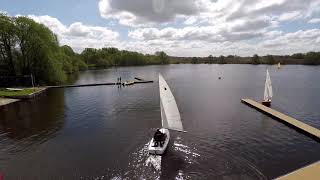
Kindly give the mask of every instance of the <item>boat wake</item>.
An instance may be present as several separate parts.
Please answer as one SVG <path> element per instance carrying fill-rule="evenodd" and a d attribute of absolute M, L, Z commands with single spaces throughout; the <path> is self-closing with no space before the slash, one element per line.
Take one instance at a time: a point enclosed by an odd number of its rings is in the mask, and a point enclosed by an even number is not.
<path fill-rule="evenodd" d="M 161 156 L 157 155 L 150 155 L 147 159 L 145 163 L 146 166 L 152 166 L 155 170 L 160 171 L 161 171 Z"/>
<path fill-rule="evenodd" d="M 140 148 L 135 152 L 131 154 L 130 159 L 131 159 L 127 168 L 129 170 L 121 177 L 125 178 L 134 179 L 159 179 L 161 174 L 161 160 L 162 160 L 161 156 L 154 155 L 150 155 L 148 151 L 148 147 L 150 142 L 148 142 L 141 148 Z"/>
<path fill-rule="evenodd" d="M 186 163 L 191 164 L 196 161 L 199 156 L 200 158 L 200 154 L 198 152 L 197 154 L 197 149 L 194 147 L 190 147 L 186 145 L 182 144 L 181 139 L 180 137 L 177 137 L 174 142 L 173 145 L 174 151 L 178 152 L 183 155 L 185 162 L 188 162 Z"/>

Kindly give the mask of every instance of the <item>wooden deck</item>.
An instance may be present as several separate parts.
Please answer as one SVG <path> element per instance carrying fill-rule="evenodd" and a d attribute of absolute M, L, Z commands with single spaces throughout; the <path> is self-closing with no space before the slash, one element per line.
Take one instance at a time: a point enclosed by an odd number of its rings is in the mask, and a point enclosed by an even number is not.
<path fill-rule="evenodd" d="M 13 103 L 19 101 L 18 99 L 3 98 L 0 97 L 0 107 L 3 106 Z"/>
<path fill-rule="evenodd" d="M 85 87 L 94 86 L 98 86 L 113 85 L 117 85 L 117 83 L 95 83 L 93 84 L 85 84 L 71 85 L 67 85 L 51 86 L 47 86 L 47 88 L 65 88 L 80 87 Z"/>
<path fill-rule="evenodd" d="M 315 163 L 297 170 L 288 174 L 285 175 L 277 178 L 276 180 L 319 180 L 320 178 L 320 161 L 319 161 Z"/>
<path fill-rule="evenodd" d="M 122 83 L 125 83 L 123 82 L 121 83 L 101 83 L 85 84 L 72 85 L 68 85 L 52 86 L 48 86 L 45 88 L 66 88 L 79 87 L 83 87 L 98 86 L 116 85 L 122 85 Z M 155 81 L 134 81 L 133 84 L 149 83 L 153 83 Z"/>
<path fill-rule="evenodd" d="M 259 110 L 276 118 L 297 128 L 298 129 L 303 131 L 314 137 L 318 138 L 319 141 L 320 135 L 320 130 L 302 122 L 286 115 L 275 110 L 265 106 L 257 102 L 250 99 L 242 99 L 242 102 L 247 104 Z"/>

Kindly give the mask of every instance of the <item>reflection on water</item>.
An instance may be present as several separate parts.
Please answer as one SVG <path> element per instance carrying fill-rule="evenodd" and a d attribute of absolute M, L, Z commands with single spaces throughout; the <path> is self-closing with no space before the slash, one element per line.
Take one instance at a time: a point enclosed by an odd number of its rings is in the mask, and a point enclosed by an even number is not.
<path fill-rule="evenodd" d="M 113 86 L 108 86 L 55 89 L 32 101 L 23 101 L 0 109 L 0 172 L 8 179 L 179 179 L 271 179 L 316 161 L 320 160 L 320 144 L 312 139 L 265 115 L 241 103 L 240 99 L 246 97 L 258 100 L 262 98 L 263 94 L 266 67 L 268 68 L 273 82 L 274 96 L 272 107 L 316 127 L 320 127 L 320 106 L 319 85 L 320 66 L 285 66 L 279 71 L 275 66 L 229 65 L 168 65 L 162 66 L 127 67 L 83 72 L 74 80 L 76 84 L 91 83 L 114 82 L 120 75 L 124 81 L 138 77 L 157 81 L 151 84 L 142 84 L 120 88 Z M 148 155 L 147 146 L 155 130 L 161 126 L 159 101 L 158 76 L 159 71 L 163 74 L 171 88 L 178 104 L 186 133 L 171 132 L 171 139 L 166 154 L 161 158 Z M 217 76 L 223 77 L 220 81 Z"/>
<path fill-rule="evenodd" d="M 0 145 L 5 148 L 0 149 L 4 152 L 9 151 L 11 154 L 13 150 L 14 151 L 18 152 L 22 149 L 30 147 L 33 144 L 41 143 L 48 140 L 49 138 L 53 138 L 55 133 L 61 129 L 64 123 L 64 92 L 60 90 L 54 92 L 50 91 L 45 95 L 40 96 L 35 99 L 12 104 L 8 106 L 2 107 L 0 110 Z"/>

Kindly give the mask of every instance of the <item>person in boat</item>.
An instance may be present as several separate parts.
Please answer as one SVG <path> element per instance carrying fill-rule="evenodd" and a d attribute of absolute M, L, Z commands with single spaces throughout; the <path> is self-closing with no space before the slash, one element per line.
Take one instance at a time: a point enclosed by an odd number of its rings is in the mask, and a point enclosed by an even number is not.
<path fill-rule="evenodd" d="M 160 129 L 157 129 L 157 130 L 154 135 L 154 139 L 155 143 L 154 146 L 156 147 L 160 145 L 161 148 L 164 143 L 165 139 L 165 134 L 160 131 Z"/>

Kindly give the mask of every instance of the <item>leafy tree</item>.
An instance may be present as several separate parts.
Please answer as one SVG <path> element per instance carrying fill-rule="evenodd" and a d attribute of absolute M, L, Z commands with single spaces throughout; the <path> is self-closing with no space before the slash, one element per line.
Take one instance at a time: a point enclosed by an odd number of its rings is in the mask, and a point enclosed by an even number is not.
<path fill-rule="evenodd" d="M 308 64 L 315 65 L 320 63 L 320 52 L 308 52 L 307 54 L 306 52 L 305 59 L 306 60 Z"/>
<path fill-rule="evenodd" d="M 71 66 L 69 62 L 65 62 L 66 58 L 60 49 L 57 37 L 52 31 L 45 26 L 34 21 L 26 17 L 18 17 L 15 19 L 17 30 L 18 42 L 21 54 L 21 60 L 20 65 L 22 74 L 31 74 L 31 73 L 35 76 L 37 81 L 41 84 L 48 83 L 57 84 L 55 83 L 63 82 L 66 78 L 65 74 L 66 70 L 71 71 L 70 65 Z"/>
<path fill-rule="evenodd" d="M 14 20 L 12 17 L 8 17 L 5 13 L 0 13 L 0 59 L 1 63 L 7 67 L 6 74 L 9 75 L 16 75 L 16 72 L 14 62 L 14 55 L 13 57 L 14 50 L 16 43 L 17 38 L 16 35 L 16 29 L 14 24 Z"/>
<path fill-rule="evenodd" d="M 273 56 L 272 55 L 268 55 L 266 56 L 267 60 L 267 63 L 270 64 L 275 64 L 275 60 Z"/>
<path fill-rule="evenodd" d="M 214 59 L 212 55 L 209 55 L 208 58 L 210 64 L 213 64 Z"/>
<path fill-rule="evenodd" d="M 57 37 L 52 31 L 45 26 L 36 22 L 29 18 L 21 16 L 17 17 L 10 17 L 5 14 L 0 14 L 0 71 L 1 75 L 9 75 L 13 76 L 18 75 L 28 75 L 33 74 L 37 84 L 55 84 L 63 82 L 66 80 L 66 74 L 75 72 L 86 68 L 86 64 L 81 59 L 79 55 L 73 51 L 71 47 L 65 46 L 60 47 Z"/>
<path fill-rule="evenodd" d="M 193 57 L 191 61 L 192 64 L 197 64 L 198 62 L 198 58 L 197 57 Z"/>
<path fill-rule="evenodd" d="M 155 55 L 159 57 L 161 65 L 162 64 L 168 64 L 169 63 L 169 59 L 167 54 L 165 52 L 162 51 L 154 53 L 157 54 Z"/>
<path fill-rule="evenodd" d="M 218 63 L 221 64 L 225 64 L 225 58 L 222 54 L 218 59 Z"/>
<path fill-rule="evenodd" d="M 290 57 L 297 59 L 304 59 L 304 57 L 305 55 L 301 53 L 296 53 L 294 54 Z"/>
<path fill-rule="evenodd" d="M 256 53 L 251 59 L 253 64 L 259 64 L 259 57 Z"/>

